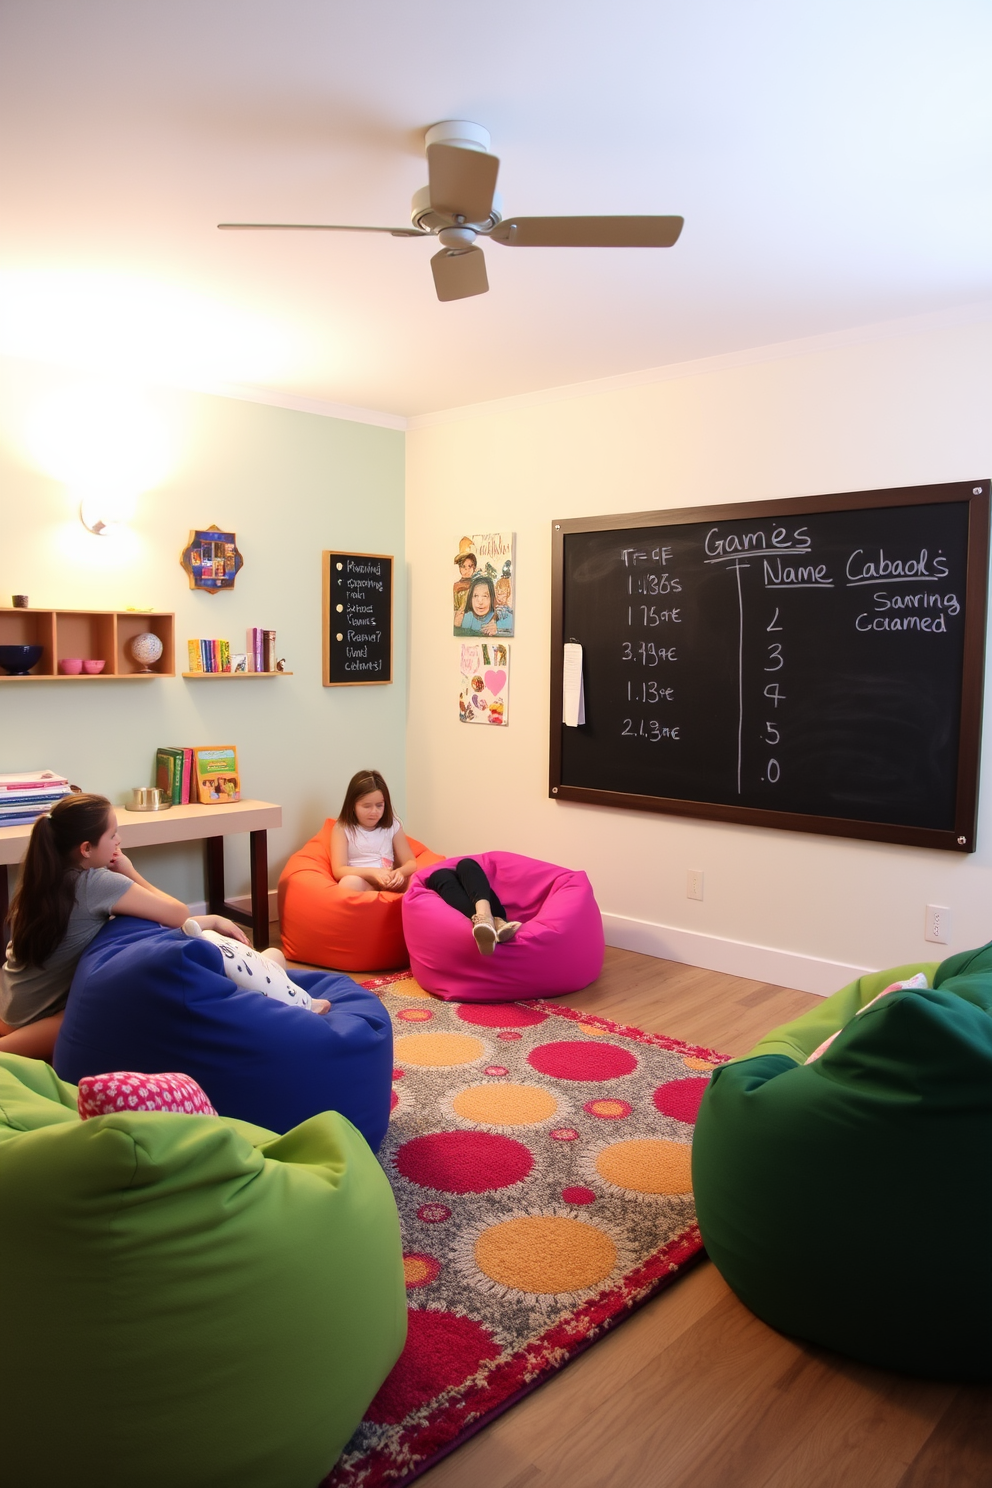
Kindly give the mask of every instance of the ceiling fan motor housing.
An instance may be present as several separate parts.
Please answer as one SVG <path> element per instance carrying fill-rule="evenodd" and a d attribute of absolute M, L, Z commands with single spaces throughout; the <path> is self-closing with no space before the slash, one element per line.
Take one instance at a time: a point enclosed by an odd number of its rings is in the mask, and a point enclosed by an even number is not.
<path fill-rule="evenodd" d="M 469 246 L 477 233 L 489 233 L 502 219 L 502 202 L 498 193 L 494 194 L 491 212 L 485 220 L 475 222 L 461 221 L 431 210 L 429 186 L 424 186 L 414 194 L 411 204 L 411 220 L 414 227 L 422 231 L 435 233 L 448 228 L 463 228 L 474 229 L 472 238 L 466 239 L 465 246 Z M 435 144 L 443 144 L 488 155 L 491 141 L 490 132 L 482 126 L 470 121 L 460 120 L 448 120 L 436 124 L 426 131 L 425 144 L 427 148 Z M 453 239 L 451 247 L 457 246 Z"/>
<path fill-rule="evenodd" d="M 411 203 L 411 220 L 414 227 L 422 231 L 436 233 L 441 229 L 453 227 L 467 227 L 477 232 L 488 233 L 502 221 L 502 200 L 498 192 L 494 194 L 491 212 L 483 222 L 461 224 L 432 210 L 429 198 L 429 187 L 425 185 L 414 194 Z"/>

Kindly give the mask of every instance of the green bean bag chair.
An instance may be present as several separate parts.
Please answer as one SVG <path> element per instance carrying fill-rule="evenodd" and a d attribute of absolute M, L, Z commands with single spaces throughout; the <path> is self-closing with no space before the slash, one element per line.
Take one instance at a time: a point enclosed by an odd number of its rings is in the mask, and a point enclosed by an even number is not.
<path fill-rule="evenodd" d="M 940 963 L 917 963 L 862 977 L 805 1016 L 768 1034 L 747 1057 L 718 1068 L 705 1095 L 695 1130 L 692 1164 L 698 1219 L 707 1251 L 727 1282 L 748 1307 L 774 1328 L 869 1363 L 927 1377 L 971 1381 L 992 1378 L 992 944 Z M 932 988 L 894 992 L 865 1008 L 885 986 L 925 971 Z M 803 1062 L 836 1029 L 842 1030 L 815 1063 Z"/>
<path fill-rule="evenodd" d="M 360 1133 L 338 1113 L 322 1113 L 281 1136 L 232 1118 L 139 1111 L 79 1119 L 75 1090 L 40 1061 L 0 1055 L 0 1297 L 3 1358 L 3 1480 L 17 1488 L 317 1488 L 401 1351 L 407 1327 L 398 1217 L 388 1182 Z"/>

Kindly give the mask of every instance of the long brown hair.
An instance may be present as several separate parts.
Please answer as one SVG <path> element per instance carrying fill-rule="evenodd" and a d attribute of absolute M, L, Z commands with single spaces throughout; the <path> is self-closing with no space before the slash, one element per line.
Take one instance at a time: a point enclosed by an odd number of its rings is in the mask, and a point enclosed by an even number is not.
<path fill-rule="evenodd" d="M 344 826 L 355 827 L 359 825 L 355 809 L 355 802 L 362 796 L 381 790 L 384 800 L 384 810 L 379 824 L 383 827 L 392 827 L 394 819 L 389 790 L 384 778 L 376 769 L 360 771 L 353 776 L 347 788 L 345 797 L 337 820 Z"/>
<path fill-rule="evenodd" d="M 10 912 L 13 959 L 24 965 L 41 966 L 47 961 L 64 938 L 75 899 L 75 877 L 78 870 L 71 854 L 84 842 L 96 843 L 108 829 L 111 802 L 102 795 L 78 793 L 63 799 L 35 822 Z"/>

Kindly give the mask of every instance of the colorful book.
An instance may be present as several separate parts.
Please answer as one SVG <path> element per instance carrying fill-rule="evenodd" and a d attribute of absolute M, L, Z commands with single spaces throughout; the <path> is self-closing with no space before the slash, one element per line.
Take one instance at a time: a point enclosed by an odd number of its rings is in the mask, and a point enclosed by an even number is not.
<path fill-rule="evenodd" d="M 187 644 L 188 650 L 189 670 L 192 672 L 203 672 L 202 656 L 199 639 L 190 639 Z"/>
<path fill-rule="evenodd" d="M 219 670 L 222 672 L 230 672 L 231 668 L 230 657 L 231 656 L 229 642 L 225 639 L 218 640 L 219 654 Z"/>
<path fill-rule="evenodd" d="M 156 754 L 155 784 L 172 804 L 179 804 L 181 800 L 182 767 L 183 749 L 174 747 L 159 747 Z"/>
<path fill-rule="evenodd" d="M 196 788 L 196 797 L 200 803 L 211 804 L 226 803 L 240 800 L 240 779 L 238 769 L 236 748 L 232 746 L 196 747 L 192 751 Z"/>
<path fill-rule="evenodd" d="M 269 672 L 275 671 L 276 657 L 276 631 L 266 629 L 263 633 L 263 649 L 264 671 Z"/>
<path fill-rule="evenodd" d="M 69 785 L 68 779 L 50 771 L 40 770 L 0 775 L 0 796 L 12 791 L 20 792 L 28 790 L 50 790 L 63 787 L 68 791 Z"/>
<path fill-rule="evenodd" d="M 201 651 L 202 670 L 208 673 L 211 669 L 210 660 L 210 651 L 209 644 L 206 640 L 201 638 L 199 643 Z"/>

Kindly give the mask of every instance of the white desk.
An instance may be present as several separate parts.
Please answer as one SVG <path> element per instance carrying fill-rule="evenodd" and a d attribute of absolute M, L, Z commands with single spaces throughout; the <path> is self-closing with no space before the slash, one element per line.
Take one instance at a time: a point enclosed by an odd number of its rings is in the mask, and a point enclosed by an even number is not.
<path fill-rule="evenodd" d="M 282 825 L 281 806 L 254 799 L 221 804 L 195 804 L 176 806 L 161 812 L 139 813 L 116 807 L 122 848 L 128 849 L 165 843 L 204 840 L 207 900 L 209 913 L 224 914 L 242 924 L 250 925 L 255 946 L 263 949 L 268 939 L 267 830 Z M 250 914 L 225 903 L 223 836 L 249 832 L 249 843 L 252 910 Z M 8 906 L 8 866 L 21 862 L 30 836 L 32 825 L 0 828 L 0 925 L 6 922 Z"/>

